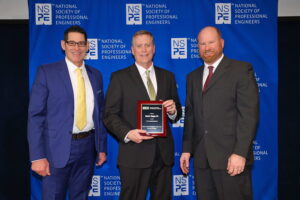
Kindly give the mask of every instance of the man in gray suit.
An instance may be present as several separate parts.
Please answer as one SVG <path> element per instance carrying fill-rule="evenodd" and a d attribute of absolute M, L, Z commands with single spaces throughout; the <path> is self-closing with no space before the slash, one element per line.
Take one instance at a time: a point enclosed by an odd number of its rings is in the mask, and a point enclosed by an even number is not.
<path fill-rule="evenodd" d="M 141 200 L 145 199 L 149 187 L 150 189 L 151 199 L 156 200 L 160 199 L 167 200 L 171 200 L 172 174 L 172 168 L 174 157 L 174 147 L 173 138 L 169 126 L 167 125 L 166 137 L 156 138 L 145 135 L 146 131 L 137 129 L 137 102 L 140 100 L 164 100 L 163 104 L 166 109 L 168 115 L 169 121 L 176 122 L 181 116 L 181 107 L 178 96 L 175 79 L 173 73 L 153 65 L 152 59 L 155 52 L 155 47 L 153 35 L 150 32 L 141 30 L 135 33 L 132 39 L 132 53 L 135 59 L 135 63 L 127 68 L 117 71 L 112 74 L 106 97 L 105 103 L 104 122 L 109 131 L 119 140 L 119 145 L 118 166 L 120 170 L 121 183 L 122 185 L 120 197 L 121 200 Z"/>
<path fill-rule="evenodd" d="M 230 59 L 223 55 L 224 42 L 220 30 L 214 27 L 205 27 L 198 33 L 198 45 L 200 55 L 204 62 L 204 66 L 198 68 L 189 74 L 187 78 L 187 91 L 185 113 L 185 124 L 183 142 L 183 152 L 180 159 L 180 167 L 186 175 L 189 171 L 189 160 L 192 154 L 194 158 L 194 168 L 196 187 L 198 200 L 248 200 L 252 199 L 251 174 L 250 167 L 253 162 L 252 142 L 256 132 L 258 120 L 258 90 L 251 64 L 244 62 Z"/>

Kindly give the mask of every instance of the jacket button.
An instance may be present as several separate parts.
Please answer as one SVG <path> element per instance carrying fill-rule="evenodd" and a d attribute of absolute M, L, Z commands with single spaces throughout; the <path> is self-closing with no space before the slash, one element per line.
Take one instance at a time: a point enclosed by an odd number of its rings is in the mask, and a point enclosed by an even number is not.
<path fill-rule="evenodd" d="M 208 130 L 205 130 L 205 134 L 208 134 Z"/>

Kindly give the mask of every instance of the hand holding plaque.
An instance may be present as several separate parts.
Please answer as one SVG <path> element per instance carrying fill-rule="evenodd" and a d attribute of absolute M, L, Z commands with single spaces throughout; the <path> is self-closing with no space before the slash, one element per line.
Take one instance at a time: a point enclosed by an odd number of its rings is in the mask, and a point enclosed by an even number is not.
<path fill-rule="evenodd" d="M 163 105 L 163 101 L 138 101 L 138 107 L 137 111 L 138 117 L 137 115 L 138 123 L 138 129 L 141 129 L 146 131 L 148 133 L 144 135 L 146 135 L 158 137 L 166 137 L 166 110 L 164 106 Z"/>

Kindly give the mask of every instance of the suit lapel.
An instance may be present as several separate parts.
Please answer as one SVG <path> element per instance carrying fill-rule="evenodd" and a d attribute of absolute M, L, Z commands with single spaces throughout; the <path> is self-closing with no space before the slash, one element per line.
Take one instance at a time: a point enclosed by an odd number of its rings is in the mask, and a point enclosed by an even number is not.
<path fill-rule="evenodd" d="M 227 70 L 227 67 L 229 63 L 229 60 L 224 56 L 222 60 L 219 65 L 215 71 L 206 88 L 205 92 L 207 92 L 222 76 Z"/>
<path fill-rule="evenodd" d="M 67 65 L 65 61 L 62 61 L 60 67 L 61 65 L 59 74 L 61 78 L 61 79 L 63 82 L 65 86 L 67 93 L 73 98 L 69 98 L 72 99 L 72 103 L 74 103 L 74 97 L 72 85 L 68 69 Z"/>
<path fill-rule="evenodd" d="M 195 86 L 195 91 L 198 91 L 199 97 L 199 99 L 202 99 L 202 94 L 203 80 L 203 76 L 204 66 L 201 66 L 199 69 L 199 74 L 195 80 L 196 81 Z M 200 76 L 200 82 L 199 80 L 198 76 L 199 78 Z"/>
<path fill-rule="evenodd" d="M 98 112 L 98 108 L 99 104 L 96 102 L 100 102 L 98 100 L 99 95 L 97 94 L 100 92 L 104 92 L 102 91 L 98 91 L 99 88 L 102 88 L 100 87 L 99 86 L 99 81 L 97 81 L 97 79 L 95 75 L 92 70 L 91 70 L 89 66 L 85 65 L 85 66 L 90 83 L 92 88 L 94 99 L 94 115 L 96 111 L 97 114 Z"/>
<path fill-rule="evenodd" d="M 155 67 L 154 66 L 155 72 L 155 73 L 157 84 L 157 91 L 156 100 L 164 99 L 163 96 L 164 92 L 162 91 L 165 91 L 165 84 L 163 84 L 163 80 L 164 80 L 163 74 L 159 68 Z"/>
<path fill-rule="evenodd" d="M 85 65 L 85 66 L 87 73 L 88 76 L 91 84 L 94 96 L 94 97 L 97 95 L 95 95 L 97 92 L 97 82 L 95 76 L 94 77 L 93 73 L 89 67 L 90 66 Z"/>
<path fill-rule="evenodd" d="M 129 68 L 130 72 L 130 77 L 134 83 L 135 87 L 136 86 L 140 93 L 143 97 L 143 99 L 151 100 L 150 99 L 148 93 L 143 81 L 137 68 L 135 65 L 133 65 Z"/>

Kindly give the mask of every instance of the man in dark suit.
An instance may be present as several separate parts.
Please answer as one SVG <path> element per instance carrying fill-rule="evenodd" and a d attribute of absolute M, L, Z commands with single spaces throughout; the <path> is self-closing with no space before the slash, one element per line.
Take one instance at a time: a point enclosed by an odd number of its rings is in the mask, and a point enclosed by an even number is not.
<path fill-rule="evenodd" d="M 137 31 L 132 38 L 132 53 L 135 59 L 135 63 L 127 68 L 114 72 L 111 76 L 111 81 L 107 93 L 105 102 L 104 123 L 111 133 L 116 136 L 119 142 L 118 168 L 119 166 L 122 187 L 120 197 L 123 200 L 141 200 L 146 198 L 148 188 L 150 188 L 151 199 L 171 199 L 172 169 L 174 154 L 174 149 L 173 138 L 168 125 L 166 137 L 157 138 L 142 135 L 147 131 L 137 129 L 137 100 L 164 100 L 163 104 L 167 111 L 168 117 L 171 122 L 177 121 L 181 115 L 181 107 L 178 96 L 174 75 L 170 72 L 153 65 L 152 59 L 155 52 L 155 47 L 153 35 L 147 31 Z"/>
<path fill-rule="evenodd" d="M 192 153 L 194 158 L 194 167 L 197 195 L 199 200 L 248 200 L 252 199 L 251 177 L 250 166 L 253 162 L 252 142 L 256 132 L 258 120 L 258 90 L 251 64 L 227 58 L 223 55 L 224 41 L 219 30 L 214 27 L 206 27 L 199 32 L 198 41 L 199 53 L 204 62 L 204 66 L 198 68 L 189 74 L 187 78 L 187 91 L 185 113 L 185 124 L 183 142 L 183 152 L 180 159 L 180 165 L 182 170 L 186 175 L 189 171 L 189 160 Z"/>
<path fill-rule="evenodd" d="M 86 33 L 80 26 L 72 26 L 64 32 L 64 40 L 61 41 L 61 46 L 66 55 L 65 59 L 54 63 L 43 65 L 39 68 L 32 88 L 29 107 L 28 122 L 28 137 L 32 170 L 43 177 L 42 189 L 43 191 L 43 200 L 64 200 L 68 191 L 70 200 L 82 200 L 87 198 L 95 164 L 95 159 L 97 165 L 102 165 L 106 158 L 106 135 L 102 120 L 102 113 L 104 101 L 102 83 L 102 76 L 99 71 L 89 66 L 85 65 L 84 58 L 89 47 Z"/>

